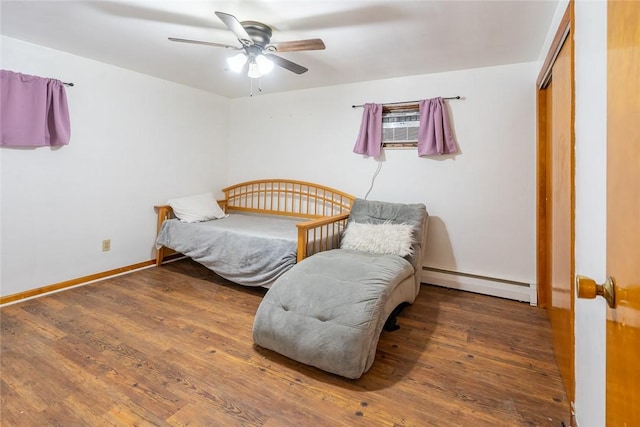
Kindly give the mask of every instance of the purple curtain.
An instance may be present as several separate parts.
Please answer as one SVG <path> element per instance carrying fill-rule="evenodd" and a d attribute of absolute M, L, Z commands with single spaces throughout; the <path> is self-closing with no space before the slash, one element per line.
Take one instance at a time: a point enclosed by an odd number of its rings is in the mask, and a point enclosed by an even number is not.
<path fill-rule="evenodd" d="M 363 106 L 364 110 L 359 134 L 353 150 L 355 153 L 375 157 L 379 157 L 381 153 L 382 139 L 382 104 L 376 104 L 368 103 Z"/>
<path fill-rule="evenodd" d="M 440 155 L 456 153 L 458 150 L 452 134 L 447 110 L 441 97 L 431 99 L 423 100 L 419 101 L 419 107 L 420 121 L 418 133 L 418 156 Z"/>
<path fill-rule="evenodd" d="M 70 120 L 64 84 L 59 80 L 38 77 L 4 70 L 0 70 L 0 146 L 29 147 L 67 145 L 70 139 Z"/>

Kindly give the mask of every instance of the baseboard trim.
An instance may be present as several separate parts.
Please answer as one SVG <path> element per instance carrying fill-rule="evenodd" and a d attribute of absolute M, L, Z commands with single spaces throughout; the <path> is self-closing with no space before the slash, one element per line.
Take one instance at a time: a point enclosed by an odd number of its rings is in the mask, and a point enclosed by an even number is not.
<path fill-rule="evenodd" d="M 503 279 L 453 271 L 427 267 L 423 267 L 421 278 L 421 282 L 438 286 L 450 288 L 477 293 L 509 299 L 525 302 L 535 305 L 535 301 L 531 299 L 532 293 L 530 284 Z"/>
<path fill-rule="evenodd" d="M 180 253 L 174 253 L 174 254 L 164 257 L 161 265 L 167 264 L 173 262 L 185 259 L 189 258 L 188 257 Z"/>
<path fill-rule="evenodd" d="M 530 284 L 495 278 L 428 267 L 423 267 L 421 282 L 428 284 L 515 300 L 519 301 L 528 302 L 532 305 L 536 305 L 536 288 Z M 0 306 L 59 291 L 69 288 L 86 284 L 107 278 L 154 266 L 156 262 L 155 259 L 131 265 L 62 282 L 6 296 L 0 297 Z M 173 254 L 164 262 L 170 262 L 185 258 L 180 254 Z"/>
<path fill-rule="evenodd" d="M 134 264 L 103 272 L 90 275 L 30 290 L 6 296 L 0 297 L 0 306 L 10 303 L 12 303 L 54 292 L 60 291 L 71 287 L 83 285 L 110 277 L 115 276 L 150 267 L 155 265 L 155 260 L 150 260 Z"/>

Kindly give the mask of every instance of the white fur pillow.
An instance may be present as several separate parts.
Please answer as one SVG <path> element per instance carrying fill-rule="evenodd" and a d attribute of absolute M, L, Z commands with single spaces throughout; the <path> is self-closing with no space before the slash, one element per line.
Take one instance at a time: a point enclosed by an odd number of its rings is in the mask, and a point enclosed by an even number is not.
<path fill-rule="evenodd" d="M 401 256 L 413 255 L 412 243 L 413 239 L 412 234 L 413 226 L 408 224 L 396 224 L 388 223 L 374 224 L 350 222 L 344 232 L 341 242 L 341 248 L 373 253 L 388 254 L 395 254 Z"/>
<path fill-rule="evenodd" d="M 187 223 L 207 221 L 218 218 L 223 218 L 225 214 L 218 204 L 212 192 L 181 198 L 170 199 L 167 203 L 171 206 L 176 217 L 182 221 Z"/>

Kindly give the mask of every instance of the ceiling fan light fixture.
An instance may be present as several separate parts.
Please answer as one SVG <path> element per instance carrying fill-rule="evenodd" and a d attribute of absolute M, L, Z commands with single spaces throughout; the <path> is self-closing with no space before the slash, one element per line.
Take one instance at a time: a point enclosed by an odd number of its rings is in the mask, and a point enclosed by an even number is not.
<path fill-rule="evenodd" d="M 261 75 L 265 75 L 272 71 L 274 67 L 274 65 L 272 61 L 271 61 L 263 55 L 258 55 L 255 59 L 258 69 L 258 70 Z"/>
<path fill-rule="evenodd" d="M 226 58 L 228 65 L 226 69 L 237 73 L 241 73 L 248 68 L 247 76 L 252 79 L 258 79 L 271 72 L 275 65 L 297 74 L 303 74 L 309 70 L 300 65 L 274 54 L 284 52 L 314 50 L 325 50 L 324 42 L 320 39 L 295 40 L 284 42 L 271 43 L 272 29 L 269 25 L 255 21 L 240 21 L 234 16 L 225 12 L 215 11 L 216 15 L 230 31 L 234 34 L 241 45 L 240 47 L 220 43 L 169 37 L 169 41 L 204 45 L 240 51 L 242 52 Z"/>
<path fill-rule="evenodd" d="M 247 61 L 247 57 L 244 53 L 240 53 L 236 55 L 228 58 L 227 59 L 228 65 L 231 70 L 237 73 L 241 72 L 244 66 Z"/>
<path fill-rule="evenodd" d="M 249 77 L 253 79 L 257 79 L 262 77 L 259 67 L 255 60 L 253 60 L 249 62 L 248 76 Z"/>

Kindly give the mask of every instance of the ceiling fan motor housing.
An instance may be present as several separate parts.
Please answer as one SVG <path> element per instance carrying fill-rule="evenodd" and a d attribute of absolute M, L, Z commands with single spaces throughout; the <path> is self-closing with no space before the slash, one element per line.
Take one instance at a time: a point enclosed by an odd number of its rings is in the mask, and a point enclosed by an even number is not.
<path fill-rule="evenodd" d="M 242 26 L 251 37 L 253 41 L 253 43 L 263 48 L 270 43 L 270 39 L 272 35 L 272 29 L 268 25 L 255 21 L 242 21 L 241 24 Z"/>

